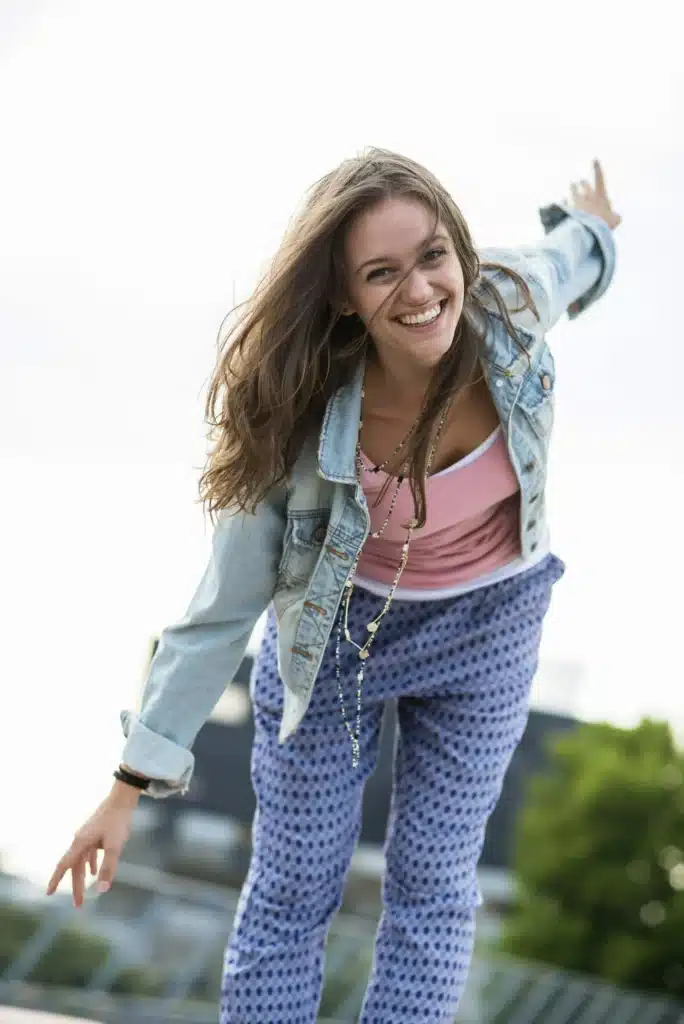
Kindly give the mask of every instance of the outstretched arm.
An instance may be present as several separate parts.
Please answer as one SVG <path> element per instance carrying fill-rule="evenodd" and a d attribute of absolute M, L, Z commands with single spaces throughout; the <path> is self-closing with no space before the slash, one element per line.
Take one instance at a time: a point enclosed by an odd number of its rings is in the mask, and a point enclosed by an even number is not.
<path fill-rule="evenodd" d="M 480 253 L 482 260 L 503 264 L 517 271 L 527 281 L 541 317 L 540 324 L 529 310 L 516 317 L 521 326 L 545 334 L 565 312 L 571 320 L 595 302 L 605 293 L 613 278 L 616 258 L 613 231 L 622 220 L 613 209 L 607 193 L 603 171 L 598 160 L 594 162 L 595 182 L 592 187 L 587 181 L 571 184 L 571 201 L 549 204 L 538 211 L 547 236 L 536 243 L 509 249 L 487 248 Z M 509 308 L 514 309 L 521 303 L 516 285 L 502 274 L 487 272 L 502 293 Z"/>

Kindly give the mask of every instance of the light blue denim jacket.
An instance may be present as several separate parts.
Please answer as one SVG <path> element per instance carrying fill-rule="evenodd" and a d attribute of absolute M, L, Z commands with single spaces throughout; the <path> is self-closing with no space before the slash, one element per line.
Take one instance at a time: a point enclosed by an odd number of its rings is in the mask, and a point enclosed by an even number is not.
<path fill-rule="evenodd" d="M 183 620 L 163 630 L 149 672 L 139 713 L 121 712 L 125 742 L 121 762 L 154 779 L 147 792 L 156 798 L 187 790 L 195 763 L 190 749 L 201 726 L 236 673 L 257 620 L 272 600 L 278 623 L 278 669 L 284 685 L 284 705 L 279 738 L 284 743 L 303 719 L 350 571 L 369 530 L 369 515 L 354 467 L 363 374 L 361 365 L 353 380 L 330 398 L 320 433 L 303 447 L 286 484 L 273 489 L 254 514 L 220 512 L 213 531 L 211 557 Z M 530 359 L 512 341 L 490 297 L 480 292 L 491 313 L 480 356 L 519 482 L 522 556 L 532 559 L 537 548 L 548 543 L 545 498 L 549 441 L 553 422 L 555 366 L 544 336 L 566 311 L 571 320 L 605 293 L 616 269 L 613 233 L 603 220 L 559 203 L 540 210 L 546 236 L 538 245 L 513 249 L 485 249 L 480 252 L 481 261 L 495 261 L 514 268 L 528 283 L 542 319 L 539 323 L 529 310 L 511 317 Z M 519 305 L 514 284 L 499 271 L 488 271 L 510 308 Z"/>

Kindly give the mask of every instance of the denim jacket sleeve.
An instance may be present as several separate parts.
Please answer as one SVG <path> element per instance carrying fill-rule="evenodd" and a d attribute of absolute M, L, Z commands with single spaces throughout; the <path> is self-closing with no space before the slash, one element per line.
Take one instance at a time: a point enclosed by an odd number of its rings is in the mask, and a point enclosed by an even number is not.
<path fill-rule="evenodd" d="M 525 325 L 545 335 L 565 312 L 571 321 L 600 298 L 608 288 L 615 272 L 616 254 L 613 232 L 602 218 L 579 210 L 564 203 L 557 203 L 541 208 L 539 212 L 546 236 L 536 244 L 508 250 L 491 248 L 482 250 L 480 259 L 495 261 L 511 267 L 523 276 L 530 288 L 541 318 L 540 324 L 529 312 L 524 313 Z M 496 277 L 495 282 L 504 295 L 508 305 L 520 304 L 515 285 Z"/>
<path fill-rule="evenodd" d="M 147 677 L 139 713 L 123 711 L 120 718 L 126 738 L 121 763 L 153 779 L 146 793 L 158 798 L 187 791 L 195 761 L 190 749 L 201 726 L 206 721 L 226 686 L 231 683 L 243 658 L 253 628 L 270 601 L 275 587 L 286 522 L 285 490 L 276 489 L 259 504 L 255 513 L 220 511 L 213 531 L 210 559 L 183 620 L 163 630 Z"/>

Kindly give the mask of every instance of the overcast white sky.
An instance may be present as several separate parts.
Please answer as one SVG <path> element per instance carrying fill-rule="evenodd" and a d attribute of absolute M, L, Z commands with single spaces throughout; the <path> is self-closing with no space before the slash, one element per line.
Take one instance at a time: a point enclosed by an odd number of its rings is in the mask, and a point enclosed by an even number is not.
<path fill-rule="evenodd" d="M 135 702 L 149 635 L 183 614 L 204 566 L 210 536 L 195 498 L 204 454 L 203 393 L 213 365 L 217 330 L 234 297 L 246 293 L 308 185 L 341 159 L 370 143 L 394 148 L 422 160 L 446 181 L 481 245 L 529 242 L 538 235 L 537 206 L 566 194 L 570 180 L 589 174 L 592 157 L 601 156 L 623 225 L 618 231 L 619 267 L 615 285 L 597 308 L 551 335 L 558 371 L 558 406 L 550 492 L 554 549 L 569 563 L 547 623 L 544 658 L 580 662 L 585 670 L 579 713 L 631 725 L 644 713 L 666 718 L 684 736 L 681 654 L 682 502 L 684 483 L 680 302 L 684 138 L 674 115 L 684 93 L 670 4 L 654 2 L 630 15 L 612 3 L 520 4 L 234 4 L 169 0 L 1 0 L 0 9 L 0 445 L 3 788 L 0 839 L 8 865 L 43 880 L 78 824 L 106 792 L 120 748 L 118 710 Z"/>

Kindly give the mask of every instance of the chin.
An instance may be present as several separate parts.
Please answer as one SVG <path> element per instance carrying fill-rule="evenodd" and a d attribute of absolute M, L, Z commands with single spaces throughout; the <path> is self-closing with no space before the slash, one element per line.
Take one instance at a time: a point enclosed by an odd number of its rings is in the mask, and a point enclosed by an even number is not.
<path fill-rule="evenodd" d="M 424 358 L 420 361 L 431 367 L 436 367 L 450 349 L 450 345 L 448 345 L 435 350 L 432 352 L 426 353 Z"/>

